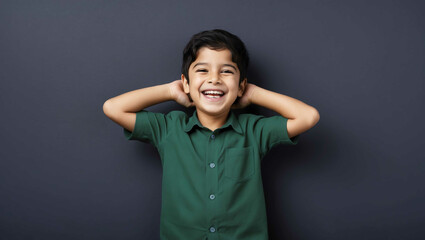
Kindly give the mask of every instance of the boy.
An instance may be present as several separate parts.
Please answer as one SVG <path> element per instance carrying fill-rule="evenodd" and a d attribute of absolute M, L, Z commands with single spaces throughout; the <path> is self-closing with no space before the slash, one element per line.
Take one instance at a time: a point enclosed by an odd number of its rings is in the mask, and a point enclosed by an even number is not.
<path fill-rule="evenodd" d="M 153 144 L 159 152 L 163 169 L 160 238 L 170 240 L 221 239 L 264 240 L 268 238 L 266 210 L 261 175 L 261 160 L 270 149 L 277 144 L 297 144 L 299 134 L 313 127 L 319 121 L 319 114 L 316 109 L 296 99 L 266 90 L 252 84 L 247 83 L 246 72 L 249 60 L 244 44 L 238 37 L 224 30 L 216 29 L 195 34 L 184 49 L 181 79 L 170 83 L 132 91 L 107 100 L 103 106 L 104 113 L 112 120 L 122 126 L 127 139 L 131 140 L 136 139 Z M 196 106 L 192 117 L 181 111 L 173 111 L 167 114 L 148 112 L 145 108 L 168 100 L 173 100 L 186 107 Z M 271 109 L 282 116 L 265 117 L 251 114 L 235 115 L 230 108 L 243 108 L 252 103 Z"/>

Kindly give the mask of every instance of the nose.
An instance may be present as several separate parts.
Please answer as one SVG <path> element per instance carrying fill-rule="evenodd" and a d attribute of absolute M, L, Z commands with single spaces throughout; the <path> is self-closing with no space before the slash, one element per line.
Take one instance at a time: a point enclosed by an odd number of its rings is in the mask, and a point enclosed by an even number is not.
<path fill-rule="evenodd" d="M 214 84 L 220 84 L 221 82 L 219 75 L 219 73 L 211 72 L 211 75 L 208 82 Z"/>

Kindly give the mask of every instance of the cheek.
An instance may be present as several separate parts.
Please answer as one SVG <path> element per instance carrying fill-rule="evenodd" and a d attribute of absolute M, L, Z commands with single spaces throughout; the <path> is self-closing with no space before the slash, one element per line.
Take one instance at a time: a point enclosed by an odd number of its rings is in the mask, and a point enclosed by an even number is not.
<path fill-rule="evenodd" d="M 195 96 L 196 95 L 199 93 L 199 86 L 198 86 L 194 84 L 190 85 L 190 88 L 189 88 L 191 95 Z"/>
<path fill-rule="evenodd" d="M 229 86 L 233 91 L 233 92 L 238 93 L 240 88 L 239 87 L 238 83 L 233 83 L 231 84 L 233 85 Z"/>

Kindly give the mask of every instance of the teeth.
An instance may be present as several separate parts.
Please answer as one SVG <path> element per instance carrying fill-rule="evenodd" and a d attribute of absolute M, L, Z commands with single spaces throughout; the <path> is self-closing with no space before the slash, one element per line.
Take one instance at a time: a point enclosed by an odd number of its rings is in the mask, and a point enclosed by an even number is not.
<path fill-rule="evenodd" d="M 219 95 L 223 95 L 223 92 L 219 91 L 205 91 L 204 94 L 208 94 Z"/>

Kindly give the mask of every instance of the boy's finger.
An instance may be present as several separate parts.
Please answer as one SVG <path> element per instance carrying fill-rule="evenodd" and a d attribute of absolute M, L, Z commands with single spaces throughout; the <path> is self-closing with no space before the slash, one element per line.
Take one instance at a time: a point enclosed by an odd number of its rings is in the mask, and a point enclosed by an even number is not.
<path fill-rule="evenodd" d="M 186 107 L 193 107 L 194 106 L 194 102 L 188 102 L 186 105 Z"/>

